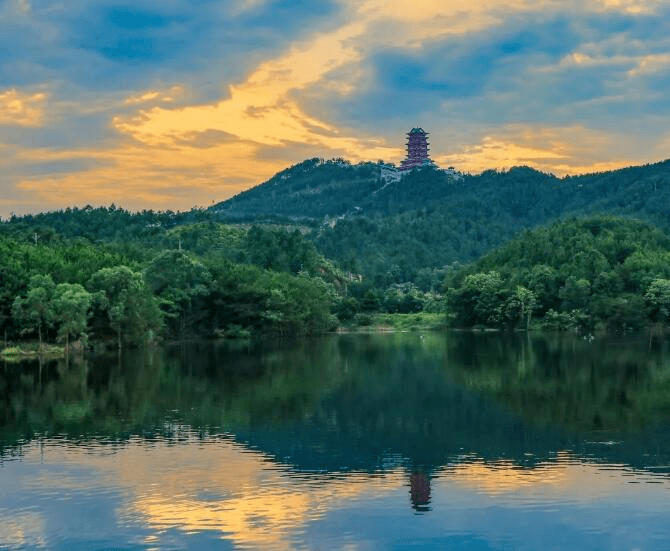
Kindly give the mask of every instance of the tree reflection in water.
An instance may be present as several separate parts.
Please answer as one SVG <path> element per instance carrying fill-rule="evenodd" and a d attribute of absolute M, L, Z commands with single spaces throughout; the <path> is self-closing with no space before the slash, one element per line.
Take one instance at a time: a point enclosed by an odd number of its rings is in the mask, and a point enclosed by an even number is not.
<path fill-rule="evenodd" d="M 308 472 L 378 471 L 389 454 L 419 468 L 410 468 L 413 503 L 423 508 L 422 496 L 430 496 L 430 485 L 423 486 L 415 472 L 425 475 L 459 459 L 466 451 L 491 462 L 502 458 L 530 468 L 564 450 L 637 466 L 647 465 L 646 453 L 658 464 L 670 463 L 670 437 L 665 429 L 670 416 L 670 354 L 668 343 L 657 339 L 651 349 L 646 339 L 585 341 L 575 336 L 520 336 L 437 333 L 424 335 L 410 334 L 385 335 L 345 335 L 283 343 L 195 343 L 173 347 L 125 351 L 122 358 L 114 354 L 22 365 L 6 365 L 0 372 L 0 446 L 11 449 L 37 435 L 51 434 L 120 442 L 134 435 L 169 434 L 176 423 L 206 434 L 230 433 L 237 441 Z M 593 448 L 589 441 L 623 441 L 622 446 Z"/>
<path fill-rule="evenodd" d="M 409 541 L 407 526 L 415 527 L 414 535 L 433 534 L 435 547 L 478 545 L 489 536 L 500 547 L 512 547 L 506 538 L 520 538 L 536 548 L 526 534 L 555 523 L 552 513 L 541 517 L 537 503 L 547 504 L 591 548 L 605 548 L 597 535 L 627 520 L 634 498 L 657 491 L 647 508 L 636 512 L 652 520 L 626 535 L 627 548 L 638 547 L 636 535 L 662 531 L 658 522 L 659 484 L 628 484 L 632 481 L 663 482 L 670 459 L 670 353 L 667 343 L 657 338 L 650 349 L 647 339 L 586 341 L 572 336 L 436 334 L 348 335 L 281 343 L 196 343 L 95 355 L 41 364 L 4 365 L 0 370 L 0 465 L 22 468 L 34 464 L 47 499 L 34 505 L 35 483 L 19 496 L 13 477 L 4 477 L 0 487 L 12 495 L 12 506 L 0 496 L 0 523 L 17 527 L 3 541 L 11 547 L 22 547 L 21 532 L 41 541 L 26 525 L 64 525 L 76 533 L 72 518 L 107 515 L 106 531 L 120 514 L 122 530 L 138 522 L 148 531 L 146 549 L 160 539 L 167 546 L 189 548 L 197 535 L 213 533 L 242 548 L 296 548 L 296 537 L 308 548 L 341 548 L 357 542 L 342 541 L 342 533 L 365 532 L 365 519 L 379 527 L 366 541 L 391 549 L 398 540 Z M 49 508 L 54 489 L 71 496 L 84 493 L 84 501 Z M 103 472 L 101 486 L 83 490 L 82 480 L 94 480 Z M 175 537 L 175 528 L 188 535 L 179 545 L 160 538 Z M 108 542 L 128 547 L 125 535 L 112 534 Z M 449 540 L 434 530 L 442 525 L 454 528 Z M 616 505 L 604 516 L 598 508 L 607 502 Z M 12 509 L 18 497 L 26 502 L 24 510 Z M 34 513 L 35 509 L 50 518 L 50 524 Z M 520 517 L 534 519 L 522 527 Z M 99 537 L 97 524 L 89 537 Z M 91 502 L 109 510 L 93 510 Z M 330 527 L 332 540 L 322 535 Z"/>

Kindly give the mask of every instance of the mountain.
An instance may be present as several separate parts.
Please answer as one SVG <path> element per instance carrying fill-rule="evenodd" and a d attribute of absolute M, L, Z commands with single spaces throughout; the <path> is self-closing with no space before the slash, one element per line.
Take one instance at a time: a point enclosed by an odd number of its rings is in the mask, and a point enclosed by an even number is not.
<path fill-rule="evenodd" d="M 338 215 L 346 212 L 355 205 L 364 201 L 384 184 L 380 180 L 380 166 L 372 163 L 363 163 L 354 165 L 342 159 L 327 160 L 317 159 L 309 159 L 278 173 L 265 183 L 245 191 L 226 201 L 210 207 L 208 211 L 225 216 L 228 219 L 248 219 L 283 217 L 307 219 L 320 219 L 327 215 Z"/>
<path fill-rule="evenodd" d="M 133 214 L 116 207 L 73 209 L 31 216 L 15 217 L 0 226 L 2 233 L 28 241 L 35 239 L 44 244 L 65 237 L 112 244 L 123 253 L 137 258 L 167 247 L 183 247 L 205 255 L 205 248 L 229 250 L 235 240 L 224 239 L 211 224 L 217 222 L 239 227 L 220 230 L 226 235 L 232 230 L 244 232 L 248 224 L 275 224 L 300 229 L 305 239 L 312 242 L 320 254 L 337 262 L 345 271 L 365 275 L 365 283 L 380 289 L 396 283 L 414 282 L 422 291 L 439 290 L 447 272 L 457 264 L 472 261 L 523 231 L 569 217 L 606 214 L 642 219 L 670 232 L 670 161 L 601 173 L 560 178 L 523 166 L 504 171 L 489 170 L 477 175 L 460 175 L 427 167 L 411 171 L 398 179 L 388 177 L 388 167 L 380 163 L 352 164 L 342 159 L 309 159 L 278 173 L 266 182 L 205 210 L 197 209 L 184 213 L 157 213 L 149 211 Z"/>
<path fill-rule="evenodd" d="M 446 266 L 472 260 L 508 240 L 520 231 L 571 216 L 610 214 L 644 219 L 670 231 L 670 161 L 600 173 L 560 178 L 526 167 L 516 167 L 506 171 L 489 170 L 477 175 L 456 175 L 429 167 L 411 171 L 395 182 L 382 178 L 384 165 L 369 163 L 354 165 L 340 159 L 329 161 L 310 159 L 281 172 L 265 183 L 212 207 L 210 213 L 226 221 L 244 220 L 257 223 L 286 219 L 313 226 L 310 237 L 324 255 L 340 262 L 345 269 L 365 274 L 378 286 L 407 281 L 417 282 L 426 290 L 438 284 Z"/>

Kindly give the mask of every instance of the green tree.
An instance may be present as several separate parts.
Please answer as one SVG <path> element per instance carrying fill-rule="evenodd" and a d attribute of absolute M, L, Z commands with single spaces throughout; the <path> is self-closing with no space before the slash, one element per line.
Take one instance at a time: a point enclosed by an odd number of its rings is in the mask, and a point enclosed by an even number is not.
<path fill-rule="evenodd" d="M 656 322 L 660 322 L 664 323 L 670 320 L 670 280 L 659 278 L 652 281 L 644 297 L 646 302 L 650 309 L 649 315 L 652 320 Z"/>
<path fill-rule="evenodd" d="M 147 288 L 141 273 L 133 271 L 126 266 L 117 266 L 110 268 L 104 268 L 93 274 L 88 284 L 90 290 L 96 294 L 98 308 L 107 315 L 110 327 L 117 333 L 118 346 L 121 347 L 123 340 L 138 341 L 153 336 L 162 326 L 162 314 L 158 305 L 158 301 Z"/>
<path fill-rule="evenodd" d="M 162 252 L 154 258 L 144 272 L 144 277 L 150 291 L 160 299 L 161 305 L 167 316 L 175 320 L 180 334 L 184 330 L 187 315 L 192 313 L 194 298 L 206 296 L 211 290 L 212 276 L 208 269 L 201 263 L 182 251 L 176 250 Z"/>
<path fill-rule="evenodd" d="M 455 314 L 457 325 L 470 326 L 479 324 L 488 325 L 498 325 L 502 320 L 502 310 L 506 297 L 503 280 L 499 272 L 495 271 L 467 275 L 460 288 L 452 289 L 449 294 L 450 311 Z"/>
<path fill-rule="evenodd" d="M 61 283 L 55 287 L 53 302 L 53 309 L 55 313 L 55 321 L 59 324 L 58 335 L 60 339 L 64 339 L 66 343 L 66 351 L 69 347 L 70 337 L 78 338 L 84 335 L 87 327 L 88 316 L 92 300 L 92 295 L 82 286 L 78 284 Z"/>
<path fill-rule="evenodd" d="M 573 275 L 567 278 L 564 286 L 559 290 L 559 295 L 563 301 L 562 309 L 566 311 L 577 309 L 585 309 L 588 305 L 591 293 L 591 285 L 590 281 L 584 278 L 576 279 Z"/>
<path fill-rule="evenodd" d="M 528 330 L 530 325 L 530 321 L 532 314 L 537 302 L 537 298 L 534 292 L 520 285 L 516 287 L 514 295 L 515 300 L 517 301 L 520 307 L 520 321 L 525 324 L 525 329 Z"/>
<path fill-rule="evenodd" d="M 319 278 L 312 278 L 306 275 L 292 276 L 286 273 L 265 272 L 258 282 L 266 295 L 265 306 L 262 316 L 267 324 L 274 330 L 280 333 L 299 334 L 320 333 L 333 328 L 336 324 L 335 316 L 331 314 L 331 307 L 335 302 L 334 291 L 331 285 Z"/>
<path fill-rule="evenodd" d="M 39 343 L 40 349 L 42 349 L 43 337 L 43 328 L 49 327 L 53 324 L 55 316 L 53 300 L 56 287 L 50 275 L 36 275 L 31 278 L 25 297 L 17 297 L 13 304 L 12 312 L 14 320 L 27 331 L 37 331 L 39 339 Z"/>

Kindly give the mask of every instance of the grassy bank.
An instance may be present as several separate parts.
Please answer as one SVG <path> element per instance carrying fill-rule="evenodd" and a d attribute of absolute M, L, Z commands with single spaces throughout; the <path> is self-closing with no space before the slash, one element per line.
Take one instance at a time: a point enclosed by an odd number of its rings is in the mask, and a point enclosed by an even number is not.
<path fill-rule="evenodd" d="M 40 357 L 52 359 L 62 358 L 66 356 L 66 351 L 65 347 L 48 344 L 43 344 L 41 348 L 38 343 L 29 342 L 5 347 L 0 351 L 0 359 L 7 361 L 20 361 L 30 359 L 35 359 Z"/>
<path fill-rule="evenodd" d="M 418 312 L 420 313 L 405 314 L 395 313 L 394 314 L 384 313 L 357 314 L 351 323 L 341 326 L 339 331 L 368 332 L 399 331 L 424 331 L 440 329 L 446 326 L 446 314 Z"/>

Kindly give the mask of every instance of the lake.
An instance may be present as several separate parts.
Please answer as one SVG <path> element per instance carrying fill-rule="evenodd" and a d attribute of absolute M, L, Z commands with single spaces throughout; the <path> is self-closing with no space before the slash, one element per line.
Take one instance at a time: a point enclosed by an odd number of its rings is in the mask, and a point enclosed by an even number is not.
<path fill-rule="evenodd" d="M 571 335 L 510 335 L 437 332 L 330 336 L 286 342 L 194 343 L 42 363 L 0 363 L 0 549 L 107 550 L 236 549 L 375 550 L 398 549 L 539 550 L 670 550 L 670 342 L 661 337 L 606 337 L 589 340 Z"/>

